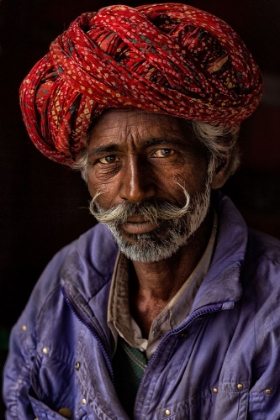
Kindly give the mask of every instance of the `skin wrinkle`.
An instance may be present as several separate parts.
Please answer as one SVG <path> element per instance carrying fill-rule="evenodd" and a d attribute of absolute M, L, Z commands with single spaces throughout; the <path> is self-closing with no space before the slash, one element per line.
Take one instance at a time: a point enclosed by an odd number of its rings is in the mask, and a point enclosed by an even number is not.
<path fill-rule="evenodd" d="M 112 143 L 112 133 L 116 128 L 117 132 L 114 136 L 114 145 L 119 145 L 121 141 L 126 142 L 130 145 L 131 149 L 130 155 L 135 153 L 135 146 L 132 144 L 131 146 L 131 136 L 127 133 L 127 128 L 126 126 L 124 135 L 122 132 L 123 126 L 118 124 L 115 118 L 112 122 L 109 129 L 106 126 L 106 132 L 99 135 L 98 143 L 99 147 L 101 142 L 105 142 L 108 147 L 108 140 Z M 171 124 L 171 128 L 167 126 L 168 117 L 159 116 L 160 126 L 160 132 L 164 134 L 168 131 L 168 134 L 178 131 L 178 127 L 174 127 L 176 121 L 172 121 L 177 119 L 171 119 Z M 144 121 L 151 118 L 151 114 L 140 112 L 140 115 L 136 113 L 131 111 L 131 117 L 134 118 L 135 114 L 137 115 L 136 120 L 136 124 L 133 124 L 128 121 L 129 128 L 136 126 L 136 133 L 133 137 L 139 137 L 139 129 L 137 126 L 140 116 L 144 116 Z M 185 181 L 180 174 L 180 167 L 172 165 L 172 175 L 176 180 L 177 182 L 182 183 Z M 189 157 L 186 153 L 183 160 L 182 158 L 179 162 L 181 166 L 184 162 L 184 161 L 191 162 L 193 159 L 193 153 Z M 142 137 L 151 137 L 145 126 L 141 133 Z M 153 168 L 151 165 L 149 175 L 150 178 L 155 178 Z M 181 131 L 180 135 L 180 139 L 184 145 L 185 141 Z M 193 177 L 199 175 L 196 168 L 194 167 L 194 173 Z M 106 176 L 100 180 L 102 183 L 107 182 Z M 123 115 L 129 112 L 122 111 L 118 114 Z M 182 195 L 182 200 L 178 200 L 183 204 L 184 195 Z M 196 147 L 200 150 L 200 146 L 196 143 Z M 95 136 L 95 130 L 93 130 L 92 135 Z M 156 178 L 151 180 L 157 182 Z M 121 137 L 120 131 L 123 135 L 122 139 Z M 141 147 L 138 151 L 142 152 Z M 141 156 L 140 152 L 137 156 Z M 197 162 L 199 157 L 196 157 Z M 189 145 L 188 150 L 191 149 Z M 94 126 L 97 127 L 98 123 Z M 102 121 L 102 117 L 101 119 L 98 121 Z M 171 136 L 174 138 L 174 135 Z M 123 150 L 120 151 L 123 153 Z M 164 123 L 163 125 L 162 120 Z"/>
<path fill-rule="evenodd" d="M 206 151 L 208 161 L 208 165 L 212 165 L 212 169 L 218 168 L 221 163 L 227 165 L 227 177 L 230 177 L 236 170 L 240 163 L 239 156 L 240 153 L 238 141 L 238 136 L 240 127 L 238 124 L 230 127 L 216 126 L 206 123 L 198 121 L 191 121 L 178 118 L 178 121 L 181 125 L 181 129 L 184 134 L 188 133 L 193 137 L 194 141 L 199 142 L 202 144 Z M 87 182 L 88 180 L 88 147 L 85 147 L 80 153 L 75 163 L 71 165 L 72 169 L 80 171 L 83 179 Z M 88 146 L 92 130 L 92 125 L 84 141 Z M 180 130 L 177 130 L 176 134 L 180 134 Z M 99 118 L 94 123 L 98 122 Z"/>
<path fill-rule="evenodd" d="M 100 193 L 96 200 L 100 208 L 107 210 L 127 202 L 139 205 L 150 201 L 170 203 L 181 208 L 185 203 L 185 195 L 180 187 L 174 181 L 184 187 L 190 196 L 192 205 L 196 202 L 196 207 L 191 211 L 199 221 L 196 226 L 191 227 L 193 232 L 179 243 L 177 237 L 174 241 L 177 247 L 170 250 L 170 235 L 171 229 L 169 224 L 162 224 L 158 230 L 158 223 L 146 222 L 143 218 L 134 222 L 129 222 L 119 226 L 120 235 L 128 244 L 128 248 L 137 247 L 138 242 L 146 243 L 143 248 L 141 257 L 138 262 L 133 255 L 129 255 L 132 259 L 133 274 L 130 279 L 131 301 L 132 314 L 145 336 L 148 334 L 152 322 L 177 292 L 196 266 L 207 245 L 212 227 L 212 215 L 209 211 L 210 188 L 220 188 L 226 180 L 228 175 L 229 153 L 225 155 L 225 165 L 215 170 L 206 148 L 189 130 L 187 134 L 181 119 L 164 115 L 158 115 L 142 111 L 122 110 L 111 110 L 104 113 L 93 127 L 88 146 L 90 157 L 88 164 L 88 187 L 92 197 Z M 92 151 L 98 147 L 111 147 L 116 145 L 116 151 L 95 156 Z M 166 139 L 166 143 L 154 146 L 147 146 L 146 142 L 152 138 Z M 172 232 L 180 235 L 187 230 L 185 226 L 181 225 Z M 145 254 L 151 248 L 157 249 L 157 257 Z M 198 215 L 204 201 L 205 214 Z M 166 238 L 169 242 L 166 246 Z"/>

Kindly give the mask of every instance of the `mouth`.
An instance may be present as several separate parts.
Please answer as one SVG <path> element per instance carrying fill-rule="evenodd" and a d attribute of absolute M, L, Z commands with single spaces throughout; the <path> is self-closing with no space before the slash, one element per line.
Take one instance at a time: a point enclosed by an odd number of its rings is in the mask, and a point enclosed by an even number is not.
<path fill-rule="evenodd" d="M 126 232 L 130 234 L 143 234 L 148 233 L 158 228 L 158 224 L 157 223 L 146 220 L 141 216 L 136 215 L 134 216 L 130 216 L 127 221 L 126 223 L 122 224 L 122 229 Z"/>

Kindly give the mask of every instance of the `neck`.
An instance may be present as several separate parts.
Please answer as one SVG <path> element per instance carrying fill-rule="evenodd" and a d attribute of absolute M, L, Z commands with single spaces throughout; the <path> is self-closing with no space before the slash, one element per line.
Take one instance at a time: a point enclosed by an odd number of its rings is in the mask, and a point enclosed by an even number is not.
<path fill-rule="evenodd" d="M 136 261 L 132 262 L 132 269 L 130 277 L 130 292 L 131 312 L 145 335 L 148 335 L 150 327 L 153 321 L 175 295 L 193 271 L 198 263 L 208 243 L 212 227 L 212 215 L 209 213 L 204 221 L 192 237 L 189 239 L 187 244 L 179 249 L 178 252 L 167 259 L 155 262 L 148 263 L 144 263 Z"/>

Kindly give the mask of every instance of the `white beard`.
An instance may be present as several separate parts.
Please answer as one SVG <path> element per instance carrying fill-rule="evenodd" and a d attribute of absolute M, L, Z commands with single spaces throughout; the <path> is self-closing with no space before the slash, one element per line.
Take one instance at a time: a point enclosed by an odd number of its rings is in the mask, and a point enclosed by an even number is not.
<path fill-rule="evenodd" d="M 184 192 L 188 203 L 184 208 L 184 214 L 167 220 L 161 220 L 160 226 L 151 232 L 143 234 L 129 234 L 123 231 L 120 223 L 108 222 L 104 222 L 108 227 L 112 233 L 115 240 L 121 252 L 129 259 L 134 261 L 149 262 L 154 262 L 169 258 L 183 246 L 187 244 L 188 239 L 195 233 L 205 218 L 209 209 L 210 204 L 211 186 L 211 177 L 208 173 L 205 189 L 203 193 L 197 193 L 191 197 L 184 188 Z M 90 207 L 91 211 L 96 218 L 102 220 L 102 212 L 107 213 L 113 213 L 114 209 L 104 212 L 100 206 L 95 201 L 94 197 Z M 93 211 L 93 205 L 97 207 L 97 211 Z M 147 205 L 147 213 L 149 213 Z"/>

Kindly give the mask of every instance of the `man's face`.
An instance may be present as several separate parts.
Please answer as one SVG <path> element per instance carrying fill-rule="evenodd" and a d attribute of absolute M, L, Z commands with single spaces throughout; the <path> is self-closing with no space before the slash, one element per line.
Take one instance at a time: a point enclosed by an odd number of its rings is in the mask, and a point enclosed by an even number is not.
<path fill-rule="evenodd" d="M 209 206 L 210 192 L 210 183 L 207 173 L 206 149 L 195 139 L 189 126 L 181 119 L 134 110 L 110 110 L 100 117 L 92 130 L 88 147 L 88 187 L 91 194 L 95 198 L 93 207 L 98 220 L 105 213 L 109 218 L 108 224 L 120 248 L 129 258 L 146 262 L 168 258 L 178 250 L 197 229 L 205 217 Z"/>

